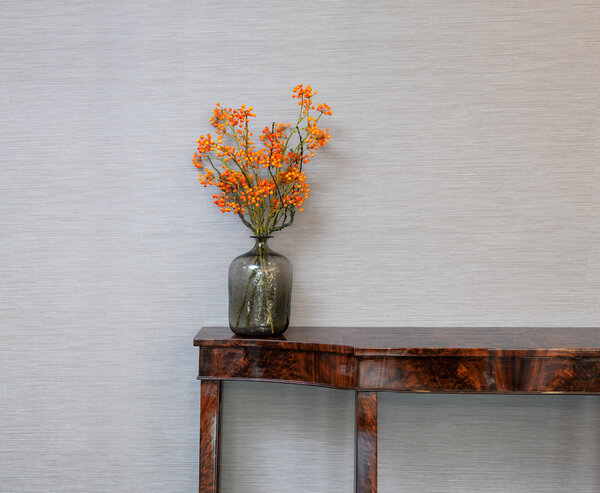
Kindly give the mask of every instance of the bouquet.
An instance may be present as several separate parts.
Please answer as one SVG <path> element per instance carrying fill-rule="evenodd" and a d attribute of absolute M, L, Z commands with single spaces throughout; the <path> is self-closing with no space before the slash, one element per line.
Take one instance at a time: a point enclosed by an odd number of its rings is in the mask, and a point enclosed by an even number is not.
<path fill-rule="evenodd" d="M 313 104 L 313 97 L 317 95 L 310 85 L 304 86 L 300 84 L 293 89 L 292 98 L 297 99 L 300 107 L 297 121 L 293 126 L 289 123 L 272 123 L 271 127 L 265 126 L 260 136 L 262 147 L 256 148 L 248 119 L 256 117 L 252 107 L 226 108 L 217 103 L 210 121 L 215 130 L 215 138 L 209 133 L 197 139 L 198 149 L 192 161 L 200 171 L 199 178 L 204 187 L 211 186 L 217 187 L 220 193 L 213 194 L 214 202 L 222 211 L 237 214 L 243 223 L 260 239 L 292 225 L 296 210 L 302 211 L 303 202 L 308 198 L 310 191 L 303 168 L 315 155 L 316 150 L 326 145 L 330 138 L 327 128 L 318 127 L 322 116 L 332 114 L 330 107 L 325 103 Z"/>

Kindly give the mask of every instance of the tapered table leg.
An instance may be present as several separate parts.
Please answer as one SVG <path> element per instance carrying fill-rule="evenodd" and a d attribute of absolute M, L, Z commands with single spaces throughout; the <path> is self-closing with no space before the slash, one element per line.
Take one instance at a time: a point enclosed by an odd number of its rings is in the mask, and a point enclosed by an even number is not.
<path fill-rule="evenodd" d="M 221 381 L 201 380 L 201 405 L 200 428 L 200 450 L 199 493 L 218 493 L 219 489 L 219 481 L 218 477 L 219 469 L 219 452 L 220 430 L 221 400 Z"/>
<path fill-rule="evenodd" d="M 355 440 L 356 444 L 355 457 L 356 462 L 355 467 L 355 493 L 377 493 L 377 392 L 366 392 L 356 391 L 356 435 Z"/>

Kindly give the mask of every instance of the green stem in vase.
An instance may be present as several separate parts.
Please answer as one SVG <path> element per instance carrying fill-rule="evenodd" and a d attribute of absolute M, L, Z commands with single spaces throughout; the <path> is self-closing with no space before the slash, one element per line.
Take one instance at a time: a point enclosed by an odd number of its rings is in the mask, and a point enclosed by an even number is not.
<path fill-rule="evenodd" d="M 248 276 L 248 280 L 245 287 L 243 300 L 240 305 L 240 309 L 237 318 L 235 328 L 238 329 L 241 316 L 244 307 L 247 299 L 248 294 L 248 290 L 253 277 L 255 276 L 256 271 L 252 271 L 252 273 Z M 246 325 L 248 326 L 249 324 L 250 308 L 247 314 L 247 320 Z M 254 263 L 256 264 L 259 259 L 258 254 L 255 258 Z"/>
<path fill-rule="evenodd" d="M 254 310 L 254 306 L 256 298 L 256 283 L 252 283 L 251 292 L 249 298 L 248 304 L 248 308 L 246 312 L 246 328 L 250 327 L 252 311 Z"/>
<path fill-rule="evenodd" d="M 264 295 L 268 317 L 269 322 L 271 329 L 271 331 L 274 335 L 274 327 L 272 314 L 268 296 L 267 280 L 266 278 L 268 274 L 267 267 L 266 269 L 267 260 L 263 254 L 263 248 L 259 244 L 258 251 L 259 249 L 260 263 L 261 269 L 263 273 L 262 277 L 264 289 Z"/>

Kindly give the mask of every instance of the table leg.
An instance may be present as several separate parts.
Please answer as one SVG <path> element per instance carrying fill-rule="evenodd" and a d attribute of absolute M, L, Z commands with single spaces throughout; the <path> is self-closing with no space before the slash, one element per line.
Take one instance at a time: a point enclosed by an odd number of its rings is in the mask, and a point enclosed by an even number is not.
<path fill-rule="evenodd" d="M 220 417 L 221 413 L 221 381 L 205 380 L 201 380 L 201 406 L 200 429 L 200 450 L 199 493 L 218 493 L 219 489 L 219 482 L 218 478 L 219 466 Z"/>
<path fill-rule="evenodd" d="M 377 493 L 377 392 L 368 392 L 356 391 L 356 431 L 355 444 L 356 448 L 355 453 L 355 493 Z"/>

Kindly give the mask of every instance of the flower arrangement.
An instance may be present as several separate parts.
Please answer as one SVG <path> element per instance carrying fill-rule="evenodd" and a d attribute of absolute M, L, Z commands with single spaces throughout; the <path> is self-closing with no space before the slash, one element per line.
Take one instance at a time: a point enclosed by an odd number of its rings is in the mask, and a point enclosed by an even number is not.
<path fill-rule="evenodd" d="M 316 150 L 326 145 L 330 138 L 327 128 L 321 129 L 318 124 L 323 115 L 331 115 L 331 108 L 326 103 L 314 104 L 313 97 L 318 93 L 310 87 L 300 84 L 293 89 L 292 98 L 298 99 L 299 115 L 295 124 L 273 122 L 269 129 L 267 125 L 260 134 L 261 147 L 257 148 L 252 138 L 249 122 L 255 115 L 252 107 L 226 108 L 217 103 L 210 121 L 216 132 L 214 139 L 210 133 L 202 136 L 197 141 L 198 149 L 193 158 L 194 164 L 200 171 L 199 178 L 204 187 L 215 186 L 220 192 L 213 195 L 214 201 L 223 213 L 229 212 L 238 215 L 242 222 L 252 231 L 256 241 L 252 250 L 234 259 L 229 268 L 229 325 L 236 334 L 244 336 L 280 336 L 289 326 L 292 282 L 292 266 L 287 258 L 269 249 L 267 242 L 270 234 L 292 225 L 297 210 L 302 211 L 303 204 L 310 192 L 303 167 L 315 156 Z"/>
<path fill-rule="evenodd" d="M 297 99 L 300 107 L 298 119 L 294 125 L 283 123 L 272 123 L 271 127 L 265 126 L 260 136 L 262 147 L 258 149 L 252 139 L 253 134 L 249 127 L 249 119 L 256 116 L 252 107 L 226 108 L 217 103 L 210 121 L 216 132 L 216 140 L 210 133 L 197 139 L 198 150 L 194 155 L 193 162 L 200 171 L 199 178 L 204 187 L 215 186 L 221 192 L 213 195 L 214 202 L 223 213 L 230 212 L 238 215 L 243 223 L 260 239 L 292 225 L 296 210 L 302 211 L 303 204 L 310 192 L 303 167 L 315 156 L 315 151 L 327 144 L 330 138 L 327 128 L 323 129 L 317 125 L 322 116 L 332 114 L 330 107 L 325 103 L 313 104 L 313 96 L 318 95 L 311 87 L 300 84 L 293 89 L 291 97 Z"/>

